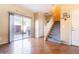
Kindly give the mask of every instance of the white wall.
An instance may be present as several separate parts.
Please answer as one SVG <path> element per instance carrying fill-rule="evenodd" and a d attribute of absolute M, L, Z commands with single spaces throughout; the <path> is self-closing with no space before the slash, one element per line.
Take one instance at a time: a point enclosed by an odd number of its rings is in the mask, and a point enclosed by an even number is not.
<path fill-rule="evenodd" d="M 60 23 L 61 21 L 61 27 L 60 25 L 61 29 L 60 31 L 61 31 L 60 35 L 61 33 L 61 40 L 64 41 L 65 44 L 69 44 L 70 46 L 71 42 L 70 39 L 71 41 L 71 19 L 69 18 L 65 21 L 64 19 L 61 19 Z"/>

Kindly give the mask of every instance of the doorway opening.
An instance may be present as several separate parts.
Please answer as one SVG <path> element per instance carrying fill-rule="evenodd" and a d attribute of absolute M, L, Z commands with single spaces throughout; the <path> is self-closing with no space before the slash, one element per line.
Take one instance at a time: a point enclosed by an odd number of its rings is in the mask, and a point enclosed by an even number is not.
<path fill-rule="evenodd" d="M 39 36 L 39 28 L 40 30 L 39 25 L 39 20 L 37 18 L 35 21 L 35 37 L 38 38 Z"/>
<path fill-rule="evenodd" d="M 10 24 L 9 31 L 10 29 L 9 34 L 9 38 L 10 36 L 9 41 L 11 42 L 19 40 L 22 40 L 27 38 L 31 38 L 31 22 L 32 18 L 20 15 L 11 13 L 9 13 L 9 20 L 10 20 L 9 24 L 10 22 L 9 26 Z"/>

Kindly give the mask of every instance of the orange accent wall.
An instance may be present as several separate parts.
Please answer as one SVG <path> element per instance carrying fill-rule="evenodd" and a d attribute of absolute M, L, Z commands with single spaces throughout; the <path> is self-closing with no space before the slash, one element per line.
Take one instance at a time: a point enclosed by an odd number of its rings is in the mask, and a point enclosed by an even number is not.
<path fill-rule="evenodd" d="M 59 21 L 60 19 L 61 14 L 61 10 L 60 6 L 55 6 L 53 12 L 54 10 L 53 15 L 54 15 L 55 21 Z"/>

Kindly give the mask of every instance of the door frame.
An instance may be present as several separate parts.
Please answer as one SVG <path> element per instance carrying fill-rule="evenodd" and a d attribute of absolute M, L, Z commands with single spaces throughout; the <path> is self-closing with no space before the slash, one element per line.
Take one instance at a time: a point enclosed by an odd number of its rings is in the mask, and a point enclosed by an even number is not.
<path fill-rule="evenodd" d="M 8 43 L 10 44 L 11 43 L 10 40 L 10 20 L 11 22 L 10 18 L 10 14 L 14 14 L 10 12 L 8 12 Z"/>

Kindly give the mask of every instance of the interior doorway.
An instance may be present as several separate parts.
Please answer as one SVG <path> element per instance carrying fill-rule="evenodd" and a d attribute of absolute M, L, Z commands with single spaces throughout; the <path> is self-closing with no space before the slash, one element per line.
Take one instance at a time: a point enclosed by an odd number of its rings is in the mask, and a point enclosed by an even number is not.
<path fill-rule="evenodd" d="M 9 30 L 10 28 L 9 35 L 10 39 L 8 40 L 11 42 L 19 40 L 23 40 L 24 39 L 32 37 L 31 36 L 31 18 L 29 17 L 24 16 L 16 14 L 10 13 L 9 16 L 10 21 L 9 24 L 10 22 L 9 26 L 10 24 Z"/>
<path fill-rule="evenodd" d="M 39 28 L 40 30 L 39 25 L 39 20 L 37 18 L 35 21 L 35 37 L 38 38 L 39 36 Z"/>

